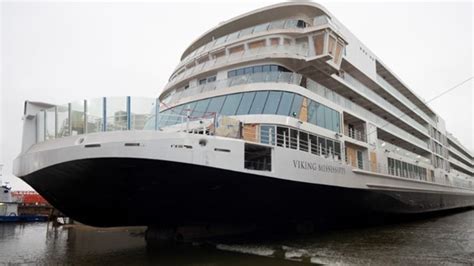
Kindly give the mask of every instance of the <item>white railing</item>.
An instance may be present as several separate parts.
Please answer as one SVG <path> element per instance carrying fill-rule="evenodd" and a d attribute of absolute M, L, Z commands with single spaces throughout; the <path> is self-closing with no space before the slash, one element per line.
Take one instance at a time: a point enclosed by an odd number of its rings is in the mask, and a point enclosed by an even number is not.
<path fill-rule="evenodd" d="M 298 45 L 279 45 L 277 46 L 266 46 L 253 49 L 248 49 L 238 52 L 216 58 L 210 59 L 203 63 L 194 66 L 190 68 L 176 76 L 173 80 L 168 83 L 168 88 L 173 86 L 180 81 L 184 79 L 212 68 L 217 68 L 231 64 L 235 62 L 241 62 L 247 60 L 253 59 L 256 57 L 262 57 L 275 56 L 280 54 L 284 57 L 289 57 L 289 55 L 299 57 L 304 57 L 308 56 L 309 50 L 308 46 Z"/>
<path fill-rule="evenodd" d="M 202 85 L 198 85 L 185 89 L 183 88 L 179 91 L 171 95 L 168 99 L 164 99 L 163 102 L 167 104 L 173 104 L 186 97 L 197 95 L 202 93 L 207 92 L 223 89 L 234 86 L 255 83 L 281 83 L 294 84 L 299 85 L 301 81 L 302 75 L 290 72 L 262 72 L 256 73 L 242 75 L 207 83 Z"/>
<path fill-rule="evenodd" d="M 353 139 L 358 140 L 363 142 L 367 142 L 367 135 L 363 132 L 359 130 L 351 128 L 350 127 L 347 131 L 345 130 L 344 129 L 344 134 L 349 137 Z"/>
<path fill-rule="evenodd" d="M 390 84 L 383 78 L 379 75 L 377 73 L 376 79 L 380 86 L 381 85 L 386 90 L 393 94 L 397 99 L 401 101 L 406 105 L 413 111 L 423 118 L 427 121 L 436 122 L 426 114 L 418 107 L 412 102 L 409 100 L 401 93 Z"/>
<path fill-rule="evenodd" d="M 363 84 L 359 81 L 354 78 L 346 72 L 343 76 L 343 79 L 353 86 L 360 93 L 366 97 L 367 97 L 373 102 L 380 104 L 384 108 L 390 110 L 398 119 L 405 120 L 407 124 L 417 129 L 421 132 L 425 134 L 429 135 L 428 128 L 422 125 L 418 122 L 413 119 L 383 98 L 372 90 L 368 88 Z"/>
<path fill-rule="evenodd" d="M 311 91 L 341 106 L 370 121 L 385 131 L 395 134 L 405 140 L 415 144 L 425 149 L 429 149 L 428 143 L 416 137 L 395 125 L 380 117 L 371 112 L 346 98 L 318 83 L 308 78 L 307 88 Z M 373 134 L 376 132 L 367 132 L 367 135 Z"/>

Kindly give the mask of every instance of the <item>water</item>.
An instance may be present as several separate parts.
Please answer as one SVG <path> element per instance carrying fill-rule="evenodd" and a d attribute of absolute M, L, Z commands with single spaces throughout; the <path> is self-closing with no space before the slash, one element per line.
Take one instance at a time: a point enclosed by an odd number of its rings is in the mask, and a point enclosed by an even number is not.
<path fill-rule="evenodd" d="M 376 265 L 397 264 L 401 265 L 428 264 L 457 264 L 474 265 L 474 209 L 466 211 L 444 214 L 433 217 L 390 224 L 360 227 L 359 228 L 323 230 L 309 235 L 299 235 L 257 236 L 246 238 L 221 240 L 210 243 L 202 243 L 154 248 L 147 247 L 143 237 L 144 227 L 102 229 L 76 225 L 56 228 L 47 223 L 15 224 L 0 224 L 0 263 L 25 264 L 76 264 L 101 265 L 105 264 L 201 265 L 300 265 L 305 263 L 328 264 L 369 264 Z"/>

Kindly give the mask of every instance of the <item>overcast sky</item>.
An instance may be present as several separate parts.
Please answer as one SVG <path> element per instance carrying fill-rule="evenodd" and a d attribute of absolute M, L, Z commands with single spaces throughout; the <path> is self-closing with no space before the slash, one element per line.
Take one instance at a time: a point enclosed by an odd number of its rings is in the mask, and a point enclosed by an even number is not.
<path fill-rule="evenodd" d="M 201 34 L 220 22 L 241 14 L 277 2 L 264 2 L 250 1 L 231 3 L 223 1 L 214 3 L 150 2 L 137 3 L 115 2 L 95 3 L 1 2 L 1 69 L 0 110 L 0 163 L 4 163 L 4 181 L 8 181 L 18 190 L 29 188 L 26 184 L 11 175 L 12 161 L 20 152 L 21 140 L 23 101 L 28 100 L 49 102 L 59 104 L 81 99 L 105 96 L 138 96 L 157 97 L 186 47 Z M 473 2 L 448 3 L 444 2 L 396 3 L 320 2 L 419 95 L 428 100 L 473 75 Z M 471 81 L 428 104 L 446 120 L 447 129 L 469 148 L 473 149 L 473 82 Z"/>

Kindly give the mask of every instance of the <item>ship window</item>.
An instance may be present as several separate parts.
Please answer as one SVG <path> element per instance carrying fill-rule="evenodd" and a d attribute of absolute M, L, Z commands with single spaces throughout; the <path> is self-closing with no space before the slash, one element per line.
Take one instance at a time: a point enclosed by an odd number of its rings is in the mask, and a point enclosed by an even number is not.
<path fill-rule="evenodd" d="M 289 128 L 277 127 L 277 145 L 281 147 L 285 147 L 288 148 L 289 146 Z"/>
<path fill-rule="evenodd" d="M 244 115 L 248 114 L 254 98 L 255 96 L 255 92 L 246 92 L 248 93 L 244 93 L 243 96 L 241 103 L 238 109 L 236 114 L 239 115 Z"/>
<path fill-rule="evenodd" d="M 246 67 L 248 68 L 244 68 L 244 74 L 252 74 L 253 72 L 253 67 Z"/>
<path fill-rule="evenodd" d="M 284 20 L 277 20 L 279 21 L 275 21 L 271 22 L 269 27 L 268 30 L 277 29 L 283 29 L 284 25 L 286 21 Z"/>
<path fill-rule="evenodd" d="M 242 98 L 242 94 L 240 92 L 239 94 L 235 94 L 229 95 L 227 96 L 223 106 L 222 111 L 221 111 L 223 115 L 235 115 L 237 109 Z"/>
<path fill-rule="evenodd" d="M 247 169 L 265 171 L 271 171 L 271 148 L 263 146 L 245 143 L 245 159 L 244 167 Z"/>
<path fill-rule="evenodd" d="M 239 38 L 247 35 L 252 34 L 252 33 L 254 29 L 254 27 L 251 27 L 247 28 L 243 30 L 240 31 Z"/>
<path fill-rule="evenodd" d="M 297 23 L 296 27 L 297 26 L 299 28 L 305 28 L 306 26 L 306 22 L 305 22 L 302 20 L 298 20 Z"/>
<path fill-rule="evenodd" d="M 192 116 L 197 117 L 202 117 L 206 114 L 204 113 L 208 106 L 210 101 L 210 99 L 204 99 L 206 100 L 201 100 L 197 102 L 192 114 Z"/>
<path fill-rule="evenodd" d="M 298 118 L 300 113 L 301 106 L 303 98 L 301 95 L 295 94 L 293 101 L 292 106 L 290 110 L 290 116 L 293 117 Z"/>
<path fill-rule="evenodd" d="M 315 154 L 319 155 L 319 153 L 317 141 L 317 136 L 311 135 L 309 137 L 311 144 L 311 151 L 314 155 Z"/>
<path fill-rule="evenodd" d="M 263 66 L 257 66 L 253 67 L 254 74 L 255 73 L 259 73 L 263 72 Z"/>
<path fill-rule="evenodd" d="M 238 32 L 234 32 L 230 34 L 229 34 L 226 40 L 226 42 L 229 42 L 234 40 L 238 38 L 240 31 L 236 31 Z"/>
<path fill-rule="evenodd" d="M 262 24 L 255 26 L 253 33 L 254 33 L 254 34 L 259 32 L 266 31 L 269 26 L 269 23 L 266 23 Z"/>
<path fill-rule="evenodd" d="M 199 80 L 198 84 L 199 82 L 199 85 L 203 85 L 207 83 L 207 79 L 205 78 L 200 80 Z"/>
<path fill-rule="evenodd" d="M 282 92 L 276 91 L 271 91 L 269 94 L 265 107 L 263 111 L 264 114 L 276 114 L 277 109 L 280 101 L 281 95 L 282 97 Z"/>
<path fill-rule="evenodd" d="M 207 80 L 208 83 L 213 82 L 217 81 L 216 80 L 216 76 L 210 76 L 212 77 L 208 77 Z"/>
<path fill-rule="evenodd" d="M 244 69 L 238 69 L 236 72 L 236 76 L 244 75 Z"/>
<path fill-rule="evenodd" d="M 284 92 L 281 99 L 278 109 L 277 114 L 287 116 L 289 115 L 292 102 L 293 102 L 294 94 L 286 92 Z"/>
<path fill-rule="evenodd" d="M 293 149 L 297 149 L 298 141 L 298 131 L 293 129 L 290 129 L 290 148 Z"/>
<path fill-rule="evenodd" d="M 285 29 L 292 28 L 296 28 L 297 26 L 298 21 L 296 20 L 294 20 L 290 19 L 292 20 L 287 20 L 284 27 Z"/>
<path fill-rule="evenodd" d="M 309 104 L 308 105 L 308 122 L 312 124 L 316 125 L 316 102 L 310 100 Z"/>
<path fill-rule="evenodd" d="M 268 65 L 264 65 L 263 68 L 263 72 L 270 72 L 270 66 Z"/>
<path fill-rule="evenodd" d="M 222 96 L 218 97 L 212 98 L 209 104 L 208 108 L 206 112 L 211 113 L 219 113 L 221 109 L 225 99 L 225 96 Z"/>
<path fill-rule="evenodd" d="M 269 92 L 267 91 L 260 91 L 256 93 L 256 94 L 249 112 L 249 114 L 261 114 L 265 106 L 265 103 L 267 99 Z"/>
<path fill-rule="evenodd" d="M 291 39 L 285 38 L 284 37 L 284 41 L 283 44 L 287 46 L 291 45 Z"/>
<path fill-rule="evenodd" d="M 299 150 L 307 152 L 308 150 L 308 134 L 304 132 L 300 131 L 299 134 Z"/>
<path fill-rule="evenodd" d="M 333 130 L 336 132 L 340 132 L 340 116 L 339 112 L 338 112 L 334 110 L 333 111 Z"/>
<path fill-rule="evenodd" d="M 275 126 L 263 125 L 260 128 L 260 141 L 261 143 L 275 145 Z"/>
<path fill-rule="evenodd" d="M 217 46 L 225 42 L 225 41 L 227 37 L 227 35 L 220 37 L 216 40 L 216 41 L 214 45 L 215 46 Z"/>
<path fill-rule="evenodd" d="M 323 127 L 328 129 L 333 130 L 333 125 L 332 120 L 333 122 L 332 115 L 332 110 L 324 106 L 323 105 L 323 109 L 325 109 L 325 125 Z"/>
<path fill-rule="evenodd" d="M 316 103 L 316 125 L 323 127 L 324 127 L 325 123 L 324 124 L 325 118 L 325 110 L 324 106 L 318 103 Z"/>

